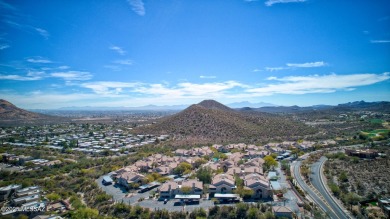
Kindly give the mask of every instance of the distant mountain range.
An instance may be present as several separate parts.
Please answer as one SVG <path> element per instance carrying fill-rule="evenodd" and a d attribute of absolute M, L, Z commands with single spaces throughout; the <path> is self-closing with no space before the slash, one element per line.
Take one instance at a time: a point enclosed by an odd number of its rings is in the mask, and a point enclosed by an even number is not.
<path fill-rule="evenodd" d="M 301 107 L 296 105 L 292 106 L 279 106 L 274 104 L 262 102 L 257 103 L 253 103 L 246 101 L 237 102 L 226 104 L 226 106 L 233 109 L 242 110 L 249 110 L 249 109 L 262 112 L 275 113 L 286 113 L 303 112 L 330 109 L 343 110 L 341 109 L 350 110 L 359 110 L 364 109 L 379 110 L 384 109 L 389 106 L 390 102 L 385 101 L 375 102 L 356 101 L 337 105 L 317 105 Z M 161 106 L 155 105 L 149 105 L 134 107 L 96 107 L 90 106 L 78 107 L 74 106 L 70 107 L 63 107 L 54 110 L 75 111 L 149 111 L 180 111 L 185 109 L 191 105 L 181 104 L 183 105 L 165 105 Z M 30 109 L 35 112 L 46 112 L 51 110 Z"/>
<path fill-rule="evenodd" d="M 128 111 L 138 110 L 143 111 L 151 110 L 158 111 L 167 111 L 171 110 L 178 111 L 182 111 L 173 116 L 181 115 L 185 115 L 196 120 L 190 112 L 194 111 L 195 108 L 204 107 L 200 110 L 195 110 L 196 114 L 203 115 L 215 115 L 215 110 L 222 112 L 220 116 L 225 116 L 225 121 L 230 121 L 225 124 L 240 127 L 236 124 L 245 124 L 242 122 L 234 123 L 233 120 L 239 121 L 235 115 L 240 114 L 251 114 L 252 116 L 257 113 L 306 113 L 317 112 L 338 113 L 361 110 L 390 113 L 390 102 L 386 101 L 376 102 L 371 102 L 359 101 L 340 104 L 336 106 L 324 105 L 320 105 L 304 107 L 294 106 L 272 106 L 272 104 L 264 103 L 259 103 L 241 102 L 229 104 L 228 106 L 223 105 L 215 101 L 208 100 L 188 107 L 184 105 L 163 106 L 149 105 L 141 107 L 74 107 L 62 108 L 59 110 L 80 111 L 92 111 L 96 110 L 105 111 L 121 111 L 119 110 Z M 65 118 L 57 116 L 50 116 L 42 113 L 48 113 L 49 115 L 50 110 L 32 110 L 36 112 L 28 111 L 17 107 L 8 101 L 1 99 L 0 102 L 0 125 L 38 124 L 43 124 L 69 121 L 69 118 Z M 204 124 L 199 124 L 187 121 L 189 123 L 182 123 L 198 126 L 203 126 Z M 236 135 L 229 131 L 226 135 L 233 136 Z M 251 123 L 250 121 L 245 127 L 249 127 Z M 204 109 L 212 111 L 205 113 Z M 178 121 L 184 120 L 179 116 Z M 217 119 L 214 121 L 222 121 L 221 119 Z M 235 114 L 228 116 L 226 112 L 229 114 Z M 267 114 L 267 119 L 271 114 Z M 262 107 L 256 107 L 262 105 Z"/>
<path fill-rule="evenodd" d="M 176 110 L 174 111 L 186 109 L 185 108 L 189 106 L 187 105 L 165 105 L 161 106 L 153 105 L 145 105 L 147 106 L 131 107 L 94 107 L 90 106 L 78 107 L 72 106 L 74 107 L 63 107 L 56 110 L 76 111 L 130 111 L 134 111 L 141 110 L 139 111 L 148 110 L 160 111 L 167 110 Z"/>
<path fill-rule="evenodd" d="M 304 107 L 296 106 L 275 106 L 267 107 L 253 108 L 247 107 L 240 109 L 246 111 L 250 110 L 262 112 L 275 113 L 297 113 L 301 112 L 322 111 L 326 110 L 329 111 L 349 111 L 364 110 L 371 111 L 390 112 L 390 102 L 386 101 L 374 102 L 357 101 L 341 104 L 335 106 L 327 105 L 317 105 Z"/>
<path fill-rule="evenodd" d="M 302 136 L 315 133 L 315 129 L 299 122 L 293 121 L 283 117 L 267 113 L 252 111 L 248 112 L 235 110 L 213 100 L 205 100 L 197 104 L 192 105 L 180 112 L 171 116 L 163 118 L 152 125 L 133 130 L 138 133 L 169 134 L 175 135 L 176 142 L 183 144 L 218 143 L 239 142 L 258 142 L 264 140 L 281 138 L 294 138 L 294 136 Z"/>

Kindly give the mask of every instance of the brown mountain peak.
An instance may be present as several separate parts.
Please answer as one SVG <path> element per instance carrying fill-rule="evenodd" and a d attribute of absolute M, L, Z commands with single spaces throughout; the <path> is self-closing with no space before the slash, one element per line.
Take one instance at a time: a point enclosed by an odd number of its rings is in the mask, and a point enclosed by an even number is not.
<path fill-rule="evenodd" d="M 214 100 L 204 100 L 199 103 L 195 105 L 201 106 L 208 109 L 214 109 L 228 111 L 232 111 L 232 109 Z"/>

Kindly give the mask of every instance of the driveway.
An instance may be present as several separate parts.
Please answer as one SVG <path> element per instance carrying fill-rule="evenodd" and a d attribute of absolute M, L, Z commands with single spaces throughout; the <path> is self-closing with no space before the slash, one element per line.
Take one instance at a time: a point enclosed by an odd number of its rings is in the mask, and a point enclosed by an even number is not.
<path fill-rule="evenodd" d="M 284 175 L 284 171 L 280 170 L 280 164 L 279 167 L 275 169 L 279 175 L 279 177 L 278 181 L 280 184 L 282 188 L 286 188 L 287 190 L 286 194 L 285 192 L 284 195 L 285 201 L 278 202 L 274 202 L 274 205 L 283 206 L 281 205 L 289 207 L 294 213 L 298 215 L 299 218 L 300 214 L 300 210 L 298 204 L 299 199 L 296 195 L 292 190 L 289 183 L 287 182 L 286 175 Z"/>
<path fill-rule="evenodd" d="M 99 187 L 108 194 L 113 196 L 113 199 L 116 201 L 120 201 L 124 198 L 127 193 L 128 192 L 124 189 L 115 184 L 107 185 L 103 185 L 102 182 L 103 176 L 102 176 L 95 180 Z"/>
<path fill-rule="evenodd" d="M 186 211 L 190 212 L 197 208 L 209 209 L 210 208 L 214 206 L 214 205 L 213 201 L 209 200 L 201 200 L 198 202 L 188 203 L 184 205 L 179 201 L 175 199 L 171 199 L 165 204 L 164 205 L 164 201 L 159 201 L 156 199 L 150 199 L 137 203 L 141 206 L 144 207 L 149 208 L 152 210 L 162 209 L 166 209 L 171 212 L 176 211 Z"/>
<path fill-rule="evenodd" d="M 155 188 L 149 191 L 142 193 L 138 193 L 137 191 L 133 192 L 128 192 L 124 189 L 115 184 L 109 185 L 103 185 L 102 182 L 103 176 L 102 176 L 95 180 L 99 187 L 108 194 L 113 196 L 113 199 L 117 202 L 122 202 L 131 205 L 139 205 L 142 207 L 148 208 L 152 210 L 159 209 L 166 209 L 169 211 L 180 211 L 184 210 L 190 212 L 197 208 L 201 208 L 208 209 L 214 206 L 213 200 L 204 200 L 202 199 L 198 202 L 188 203 L 184 205 L 181 204 L 180 201 L 174 199 L 170 199 L 165 205 L 163 200 L 158 200 L 154 198 L 150 199 L 149 200 L 149 196 L 152 191 L 157 191 L 158 188 Z M 144 200 L 139 202 L 140 198 L 143 198 Z M 222 203 L 218 205 L 223 205 Z"/>

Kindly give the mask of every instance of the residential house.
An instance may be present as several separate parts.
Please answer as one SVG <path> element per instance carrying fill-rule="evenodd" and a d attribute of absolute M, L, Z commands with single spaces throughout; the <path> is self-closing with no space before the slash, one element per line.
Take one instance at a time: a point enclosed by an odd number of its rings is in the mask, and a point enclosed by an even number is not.
<path fill-rule="evenodd" d="M 228 174 L 219 174 L 215 176 L 214 176 L 212 180 L 212 182 L 209 186 L 209 191 L 211 196 L 217 193 L 228 194 L 233 193 L 236 188 L 235 183 L 234 177 Z"/>
<path fill-rule="evenodd" d="M 18 198 L 21 197 L 37 195 L 40 195 L 40 188 L 36 186 L 31 186 L 33 187 L 29 187 L 22 189 L 16 191 L 14 196 Z"/>
<path fill-rule="evenodd" d="M 145 177 L 141 174 L 133 172 L 123 172 L 123 173 L 117 176 L 118 180 L 118 184 L 123 186 L 127 188 L 130 188 L 131 184 L 136 183 L 140 185 L 142 185 Z"/>
<path fill-rule="evenodd" d="M 272 210 L 274 214 L 277 218 L 290 218 L 292 219 L 293 217 L 293 212 L 289 207 L 283 206 L 274 206 L 273 205 Z"/>
<path fill-rule="evenodd" d="M 14 184 L 10 184 L 12 185 L 9 185 L 5 187 L 0 187 L 0 201 L 4 201 L 8 199 L 14 192 L 22 187 L 21 185 Z"/>
<path fill-rule="evenodd" d="M 220 164 L 218 163 L 210 163 L 210 162 L 202 166 L 204 167 L 208 168 L 207 167 L 214 171 L 216 171 L 220 168 Z"/>
<path fill-rule="evenodd" d="M 176 156 L 189 156 L 189 151 L 184 149 L 176 149 L 178 150 L 174 150 L 176 151 L 174 152 Z"/>
<path fill-rule="evenodd" d="M 250 174 L 255 173 L 263 175 L 263 168 L 258 167 L 254 166 L 246 166 L 243 171 L 246 174 Z"/>
<path fill-rule="evenodd" d="M 236 175 L 241 176 L 245 173 L 244 172 L 241 168 L 242 167 L 233 166 L 231 167 L 230 167 L 226 173 L 227 174 L 234 176 Z"/>
<path fill-rule="evenodd" d="M 230 167 L 231 168 L 235 166 L 235 162 L 230 160 L 228 160 L 220 162 L 220 166 L 226 173 Z"/>
<path fill-rule="evenodd" d="M 390 218 L 390 197 L 386 197 L 388 198 L 383 198 L 378 200 L 378 204 L 379 206 L 383 211 L 385 215 L 389 218 Z"/>
<path fill-rule="evenodd" d="M 202 195 L 203 191 L 203 182 L 200 181 L 196 179 L 192 179 L 188 180 L 182 181 L 181 188 L 186 187 L 192 188 L 190 194 L 193 195 Z M 182 192 L 183 191 L 179 192 L 182 193 Z"/>
<path fill-rule="evenodd" d="M 34 159 L 32 158 L 34 157 L 21 155 L 20 154 L 19 159 L 18 161 L 19 165 L 23 165 L 27 162 Z"/>
<path fill-rule="evenodd" d="M 226 146 L 214 144 L 212 147 L 214 148 L 219 152 L 223 153 L 227 153 L 229 150 Z"/>
<path fill-rule="evenodd" d="M 262 176 L 259 174 L 253 173 L 255 174 L 250 174 L 245 177 L 244 181 L 244 185 L 249 188 L 254 192 L 252 196 L 252 198 L 257 199 L 264 199 L 271 198 L 272 196 L 272 190 L 271 190 L 269 182 Z"/>
<path fill-rule="evenodd" d="M 356 156 L 360 158 L 366 158 L 373 159 L 379 156 L 377 150 L 368 149 L 366 150 L 359 150 L 349 149 L 345 149 L 345 153 L 349 156 Z"/>
<path fill-rule="evenodd" d="M 250 151 L 248 151 L 244 154 L 244 158 L 249 159 L 258 158 L 262 158 L 266 156 L 267 154 L 268 156 L 268 152 L 264 151 L 248 150 Z"/>
<path fill-rule="evenodd" d="M 147 162 L 140 160 L 138 161 L 134 164 L 137 168 L 138 166 L 139 171 L 142 172 L 147 172 L 151 166 L 149 162 L 150 162 L 152 161 Z"/>
<path fill-rule="evenodd" d="M 178 195 L 179 190 L 179 186 L 177 182 L 171 181 L 167 181 L 169 182 L 165 182 L 160 188 L 159 191 L 160 195 L 160 199 L 167 199 L 174 198 L 177 193 Z"/>
<path fill-rule="evenodd" d="M 152 171 L 159 173 L 162 176 L 166 176 L 171 174 L 173 173 L 173 169 L 169 168 L 171 167 L 165 166 L 160 166 L 156 168 Z"/>
<path fill-rule="evenodd" d="M 124 167 L 114 172 L 111 176 L 114 178 L 118 178 L 118 176 L 125 172 L 138 172 L 138 168 L 135 166 L 131 165 L 131 166 Z"/>

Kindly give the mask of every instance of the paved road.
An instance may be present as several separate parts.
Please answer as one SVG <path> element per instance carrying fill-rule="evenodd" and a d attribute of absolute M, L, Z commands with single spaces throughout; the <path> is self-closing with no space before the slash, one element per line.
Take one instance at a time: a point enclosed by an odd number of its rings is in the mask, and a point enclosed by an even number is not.
<path fill-rule="evenodd" d="M 341 217 L 333 212 L 319 196 L 306 184 L 300 174 L 299 170 L 301 165 L 301 161 L 297 161 L 292 164 L 294 172 L 294 175 L 297 182 L 304 191 L 307 192 L 314 201 L 316 203 L 331 217 L 329 218 L 336 219 L 336 218 L 343 219 L 347 217 Z"/>
<path fill-rule="evenodd" d="M 312 180 L 311 181 L 313 186 L 319 191 L 326 201 L 330 206 L 338 217 L 339 218 L 349 218 L 342 209 L 339 204 L 334 201 L 329 193 L 326 189 L 321 177 L 321 167 L 327 159 L 326 157 L 321 157 L 321 159 L 315 163 L 312 164 L 311 167 L 312 174 L 310 176 Z"/>
<path fill-rule="evenodd" d="M 142 207 L 149 208 L 153 210 L 156 209 L 166 209 L 169 211 L 182 211 L 182 210 L 190 212 L 197 208 L 203 207 L 201 208 L 207 209 L 213 207 L 214 205 L 213 201 L 209 200 L 205 200 L 201 199 L 199 202 L 189 203 L 184 206 L 178 201 L 174 199 L 170 199 L 165 205 L 163 200 L 149 199 L 150 192 L 158 190 L 157 188 L 143 193 L 139 193 L 135 192 L 130 195 L 127 191 L 115 184 L 109 185 L 103 185 L 102 182 L 103 175 L 96 180 L 99 187 L 108 194 L 112 195 L 114 200 L 119 203 L 122 202 L 131 205 L 139 205 Z M 143 201 L 139 201 L 140 197 L 144 199 Z"/>
<path fill-rule="evenodd" d="M 300 211 L 299 207 L 297 203 L 299 200 L 298 198 L 292 190 L 291 191 L 290 185 L 287 181 L 283 171 L 281 170 L 280 165 L 279 166 L 276 170 L 279 174 L 279 178 L 278 180 L 282 188 L 286 188 L 288 192 L 284 193 L 284 197 L 286 198 L 285 202 L 276 203 L 274 202 L 275 205 L 283 206 L 287 206 L 291 208 L 292 211 L 296 214 L 297 214 L 298 218 L 300 218 Z"/>

